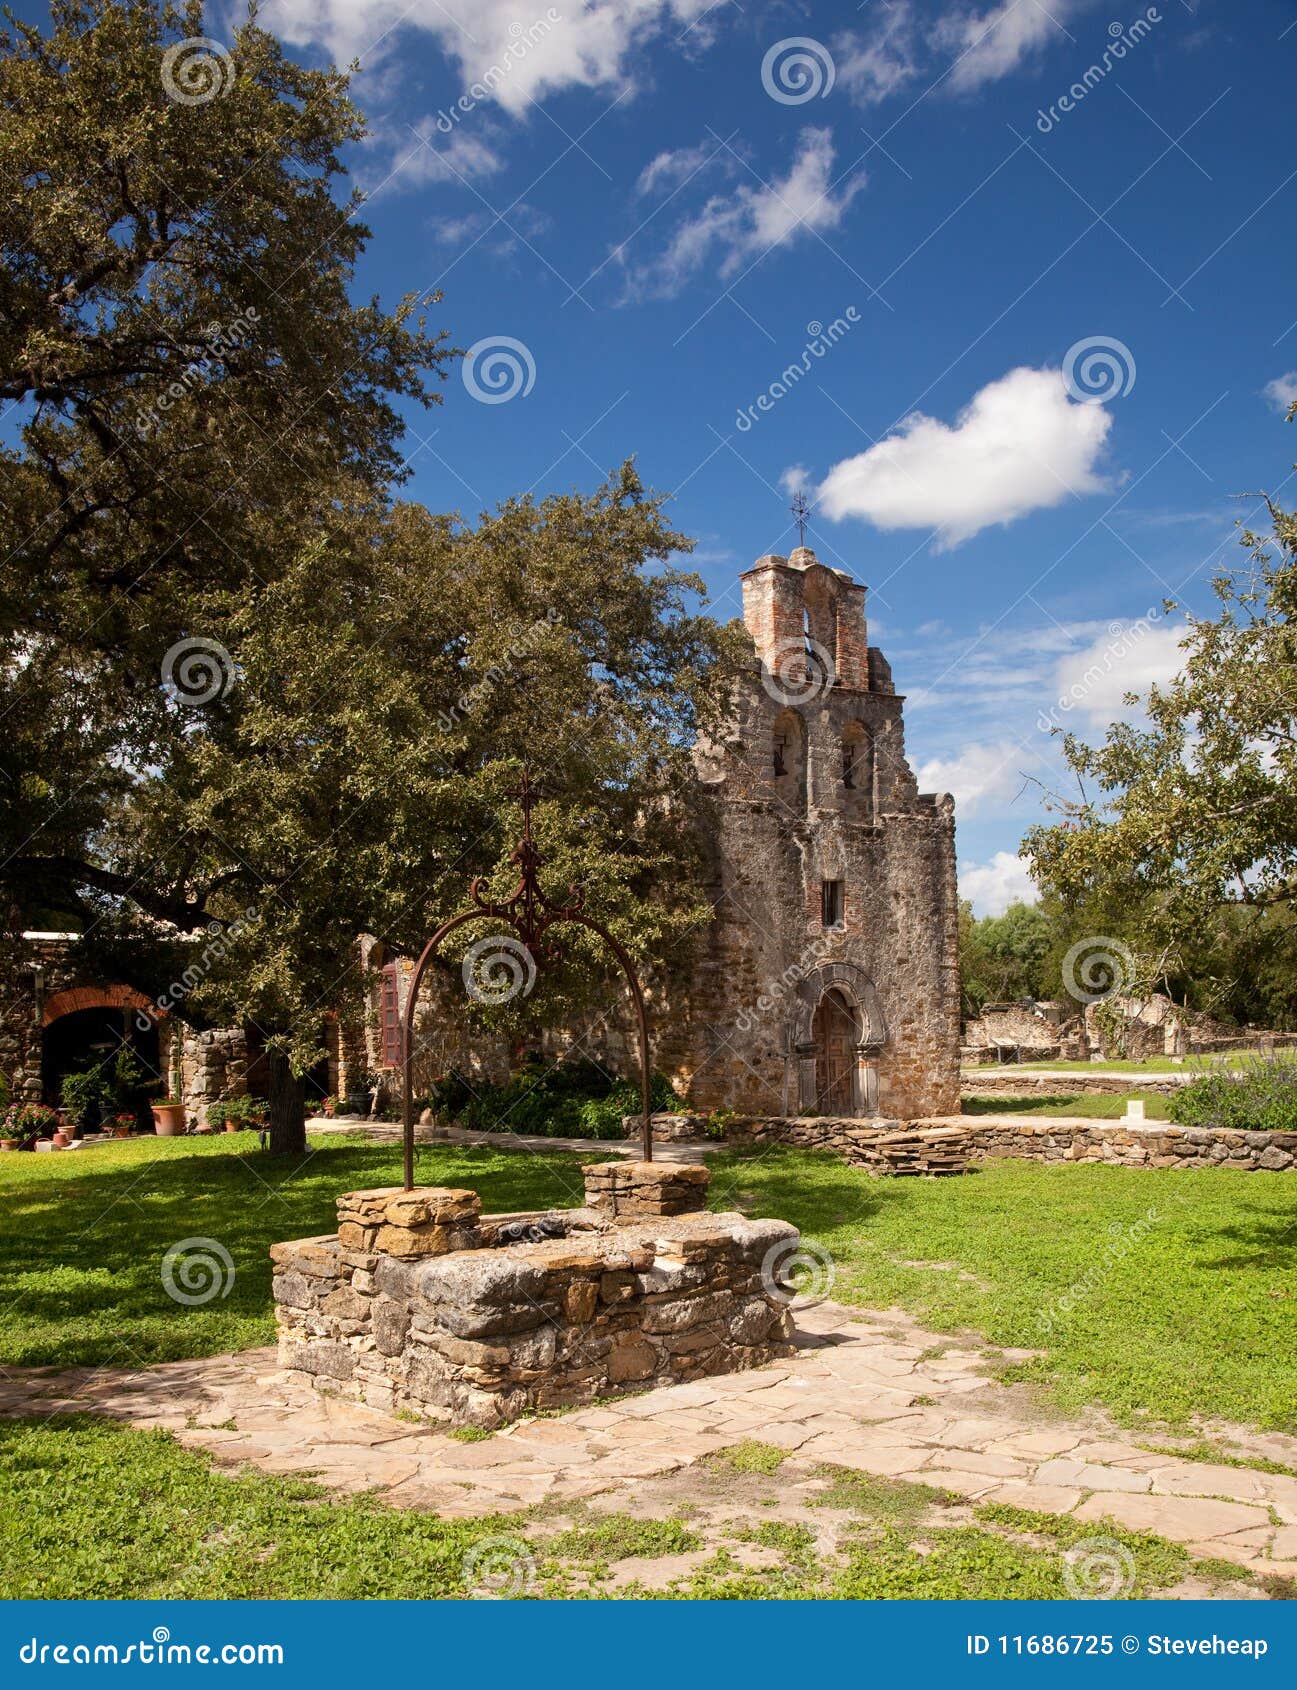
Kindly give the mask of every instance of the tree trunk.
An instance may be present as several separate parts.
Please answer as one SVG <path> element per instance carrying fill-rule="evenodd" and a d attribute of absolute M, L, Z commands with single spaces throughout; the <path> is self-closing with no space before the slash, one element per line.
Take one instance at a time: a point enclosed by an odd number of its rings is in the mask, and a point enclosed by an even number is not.
<path fill-rule="evenodd" d="M 272 1049 L 267 1054 L 269 1073 L 269 1149 L 272 1154 L 303 1156 L 306 1152 L 305 1117 L 305 1079 L 293 1074 L 287 1054 Z"/>

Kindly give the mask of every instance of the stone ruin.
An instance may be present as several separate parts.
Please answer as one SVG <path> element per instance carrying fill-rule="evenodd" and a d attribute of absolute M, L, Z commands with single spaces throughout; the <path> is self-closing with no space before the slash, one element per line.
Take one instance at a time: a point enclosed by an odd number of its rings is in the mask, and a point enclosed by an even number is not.
<path fill-rule="evenodd" d="M 705 1167 L 610 1161 L 584 1169 L 586 1204 L 576 1209 L 485 1215 L 472 1190 L 434 1187 L 356 1191 L 338 1198 L 338 1233 L 271 1247 L 281 1365 L 307 1376 L 316 1387 L 388 1411 L 399 1410 L 493 1429 L 527 1412 L 586 1403 L 617 1392 L 752 1368 L 791 1353 L 791 1291 L 778 1274 L 799 1246 L 798 1230 L 783 1221 L 705 1212 L 709 1174 Z"/>

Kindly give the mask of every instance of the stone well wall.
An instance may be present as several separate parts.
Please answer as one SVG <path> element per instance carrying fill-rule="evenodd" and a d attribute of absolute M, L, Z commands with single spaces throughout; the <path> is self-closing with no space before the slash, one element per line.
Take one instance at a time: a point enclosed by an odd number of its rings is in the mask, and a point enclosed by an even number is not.
<path fill-rule="evenodd" d="M 587 1208 L 483 1217 L 476 1192 L 441 1188 L 353 1192 L 338 1199 L 338 1234 L 274 1245 L 271 1250 L 282 1365 L 308 1376 L 316 1386 L 385 1410 L 400 1409 L 490 1428 L 533 1410 L 578 1404 L 626 1389 L 752 1368 L 789 1353 L 793 1325 L 776 1266 L 796 1249 L 798 1231 L 786 1222 L 704 1212 L 708 1175 L 705 1168 L 618 1162 L 587 1169 Z"/>
<path fill-rule="evenodd" d="M 1244 1171 L 1284 1171 L 1297 1165 L 1297 1132 L 1248 1132 L 1189 1128 L 1163 1123 L 1130 1124 L 1097 1122 L 1078 1125 L 1066 1121 L 964 1117 L 974 1157 L 1016 1157 L 1048 1161 L 1098 1161 L 1142 1166 L 1188 1168 L 1222 1167 Z"/>

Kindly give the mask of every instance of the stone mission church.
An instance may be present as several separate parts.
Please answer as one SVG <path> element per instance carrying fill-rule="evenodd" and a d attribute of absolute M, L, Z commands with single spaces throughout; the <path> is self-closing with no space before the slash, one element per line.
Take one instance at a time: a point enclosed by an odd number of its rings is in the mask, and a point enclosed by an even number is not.
<path fill-rule="evenodd" d="M 723 744 L 699 747 L 695 762 L 718 819 L 712 847 L 713 922 L 684 1000 L 674 1001 L 657 1038 L 656 1060 L 697 1108 L 729 1108 L 752 1114 L 914 1117 L 957 1112 L 960 999 L 953 799 L 920 794 L 904 752 L 902 704 L 881 651 L 868 645 L 864 587 L 802 546 L 787 557 L 763 556 L 742 577 L 744 619 L 761 667 L 740 690 L 732 733 Z"/>
<path fill-rule="evenodd" d="M 868 644 L 864 587 L 799 546 L 789 557 L 763 556 L 742 576 L 744 621 L 755 642 L 757 663 L 738 692 L 731 732 L 694 752 L 699 781 L 713 823 L 706 836 L 713 921 L 697 947 L 692 976 L 650 1007 L 654 1062 L 695 1110 L 730 1109 L 746 1114 L 914 1117 L 957 1112 L 960 995 L 953 800 L 919 793 L 904 753 L 902 706 L 885 659 Z M 194 1033 L 127 986 L 76 976 L 64 935 L 29 934 L 0 981 L 0 1060 L 17 1094 L 57 1103 L 61 1074 L 102 1059 L 119 1041 L 131 1042 L 149 1072 L 183 1097 L 190 1121 L 201 1125 L 208 1102 L 264 1086 L 265 1066 L 255 1028 Z M 349 1034 L 335 1018 L 328 1023 L 329 1060 L 310 1079 L 308 1092 L 346 1094 L 364 1074 L 379 1076 L 396 1095 L 402 1009 L 412 964 L 364 938 L 360 949 L 372 983 L 368 1025 Z M 420 1016 L 415 1092 L 448 1065 L 500 1079 L 508 1071 L 509 1050 L 463 1035 L 454 997 L 437 990 Z M 625 1075 L 635 1072 L 632 1052 L 614 1022 L 593 1051 Z"/>

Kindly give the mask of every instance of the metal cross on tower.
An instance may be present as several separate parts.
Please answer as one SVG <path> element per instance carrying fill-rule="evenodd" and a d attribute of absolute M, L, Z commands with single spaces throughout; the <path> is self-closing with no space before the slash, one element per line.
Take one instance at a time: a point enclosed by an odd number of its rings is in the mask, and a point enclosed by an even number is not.
<path fill-rule="evenodd" d="M 805 540 L 805 529 L 810 514 L 810 510 L 803 493 L 799 490 L 794 496 L 790 508 L 798 529 L 798 542 L 799 548 L 804 548 Z"/>

